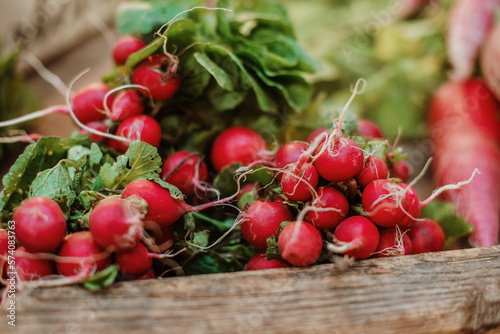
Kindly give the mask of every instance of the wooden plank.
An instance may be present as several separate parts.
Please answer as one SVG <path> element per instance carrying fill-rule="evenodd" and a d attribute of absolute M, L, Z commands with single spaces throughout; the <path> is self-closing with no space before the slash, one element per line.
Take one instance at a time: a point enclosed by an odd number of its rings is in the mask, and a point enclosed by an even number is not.
<path fill-rule="evenodd" d="M 170 278 L 169 279 L 117 283 L 107 290 L 93 293 L 78 287 L 67 287 L 20 292 L 16 297 L 16 333 L 123 333 L 128 332 L 167 333 L 303 333 L 308 330 L 317 333 L 450 333 L 497 332 L 500 325 L 500 246 L 486 248 L 451 251 L 421 255 L 359 261 L 351 268 L 343 270 L 333 264 L 320 265 L 308 268 L 279 269 L 270 271 L 232 273 Z M 2 310 L 0 328 L 7 329 L 6 310 Z"/>

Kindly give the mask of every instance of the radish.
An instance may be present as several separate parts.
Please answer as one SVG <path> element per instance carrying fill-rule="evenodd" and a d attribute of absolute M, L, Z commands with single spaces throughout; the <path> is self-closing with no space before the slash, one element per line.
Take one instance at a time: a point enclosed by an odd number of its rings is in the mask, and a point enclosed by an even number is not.
<path fill-rule="evenodd" d="M 141 243 L 137 243 L 136 247 L 128 251 L 116 253 L 115 257 L 115 261 L 119 266 L 119 271 L 122 275 L 127 276 L 137 277 L 141 276 L 145 274 L 152 269 L 152 259 L 149 255 L 148 249 Z"/>
<path fill-rule="evenodd" d="M 384 229 L 380 233 L 379 242 L 373 256 L 377 258 L 382 257 L 389 257 L 407 255 L 412 254 L 412 242 L 410 238 L 406 232 L 402 232 L 400 228 L 396 226 Z"/>
<path fill-rule="evenodd" d="M 103 270 L 112 264 L 111 255 L 98 245 L 91 233 L 87 231 L 82 231 L 70 234 L 66 236 L 57 254 L 58 258 L 56 264 L 58 272 L 62 275 L 75 278 L 75 282 L 89 276 L 93 273 Z"/>
<path fill-rule="evenodd" d="M 268 260 L 265 252 L 260 252 L 253 256 L 249 261 L 246 268 L 247 271 L 254 270 L 263 270 L 279 268 L 286 268 L 292 266 L 288 262 L 278 259 Z"/>
<path fill-rule="evenodd" d="M 397 178 L 401 180 L 401 182 L 407 182 L 410 176 L 410 168 L 408 164 L 405 160 L 401 160 L 393 164 L 390 172 L 390 176 L 393 178 Z"/>
<path fill-rule="evenodd" d="M 152 117 L 145 115 L 139 115 L 137 116 L 133 116 L 126 119 L 120 124 L 117 130 L 117 135 L 127 138 L 131 141 L 139 140 L 147 143 L 155 147 L 158 147 L 161 141 L 161 128 L 158 122 Z M 120 151 L 126 151 L 129 145 L 128 143 L 122 142 L 117 143 Z"/>
<path fill-rule="evenodd" d="M 150 270 L 143 275 L 135 278 L 132 280 L 143 280 L 152 279 L 156 278 L 155 272 L 153 268 L 150 269 Z"/>
<path fill-rule="evenodd" d="M 275 167 L 279 168 L 283 168 L 290 164 L 298 162 L 299 158 L 304 151 L 306 151 L 310 144 L 303 142 L 297 141 L 293 141 L 285 144 L 281 146 L 274 157 Z M 313 159 L 308 159 L 307 163 L 308 162 Z"/>
<path fill-rule="evenodd" d="M 105 122 L 103 121 L 92 121 L 85 124 L 86 126 L 99 131 L 103 132 L 107 132 L 108 128 Z M 93 141 L 103 141 L 105 137 L 95 134 L 96 133 L 91 133 L 89 138 Z M 84 134 L 88 133 L 88 131 L 84 129 L 81 129 L 79 133 Z"/>
<path fill-rule="evenodd" d="M 448 24 L 447 37 L 446 41 L 449 60 L 453 68 L 450 74 L 450 78 L 455 81 L 461 81 L 470 78 L 474 71 L 476 58 L 480 47 L 485 39 L 491 27 L 494 16 L 495 10 L 499 8 L 500 4 L 499 0 L 459 0 L 454 3 L 449 15 Z"/>
<path fill-rule="evenodd" d="M 141 89 L 140 92 L 147 96 L 151 96 L 154 100 L 161 101 L 167 100 L 173 97 L 180 87 L 180 77 L 176 72 L 177 68 L 176 61 L 170 56 L 159 54 L 155 54 L 150 56 L 136 67 L 132 74 L 132 81 L 134 84 L 143 86 L 147 88 L 147 91 Z"/>
<path fill-rule="evenodd" d="M 112 55 L 114 62 L 118 65 L 124 65 L 129 57 L 133 54 L 143 49 L 146 45 L 142 40 L 136 37 L 129 35 L 120 38 L 116 43 L 113 48 Z"/>
<path fill-rule="evenodd" d="M 127 198 L 133 195 L 139 196 L 148 203 L 148 210 L 145 216 L 145 220 L 150 220 L 158 224 L 162 229 L 172 224 L 180 218 L 183 214 L 190 212 L 198 212 L 214 206 L 222 204 L 236 197 L 236 194 L 226 198 L 196 206 L 191 206 L 185 202 L 180 191 L 177 195 L 172 195 L 171 191 L 150 180 L 136 180 L 129 183 L 122 192 L 122 198 Z"/>
<path fill-rule="evenodd" d="M 305 220 L 313 224 L 317 228 L 321 230 L 333 230 L 347 215 L 349 211 L 349 204 L 345 196 L 338 190 L 330 186 L 325 186 L 317 188 L 317 196 L 308 204 L 312 209 L 305 214 Z"/>
<path fill-rule="evenodd" d="M 30 281 L 37 280 L 43 277 L 57 274 L 56 265 L 52 260 L 41 258 L 35 253 L 31 253 L 27 251 L 24 247 L 19 247 L 15 252 L 14 259 L 15 257 L 15 265 L 16 271 L 18 276 L 21 281 Z"/>
<path fill-rule="evenodd" d="M 274 202 L 266 202 L 259 200 L 249 206 L 246 213 L 243 215 L 244 221 L 240 224 L 243 235 L 248 242 L 255 247 L 261 249 L 267 249 L 267 239 L 273 235 L 276 235 L 281 223 L 285 221 L 291 221 L 293 216 L 288 207 L 283 204 Z"/>
<path fill-rule="evenodd" d="M 375 224 L 368 218 L 361 216 L 351 216 L 340 223 L 336 228 L 334 232 L 334 238 L 333 243 L 327 243 L 327 249 L 335 253 L 344 254 L 357 259 L 364 259 L 370 257 L 371 255 L 376 249 L 379 243 L 379 232 Z"/>
<path fill-rule="evenodd" d="M 284 195 L 289 199 L 293 201 L 304 201 L 308 200 L 313 196 L 314 190 L 317 186 L 319 181 L 319 177 L 318 172 L 313 164 L 305 163 L 290 164 L 286 169 L 287 171 L 281 179 L 281 188 Z"/>
<path fill-rule="evenodd" d="M 284 227 L 278 238 L 278 247 L 283 259 L 295 266 L 306 266 L 311 265 L 319 259 L 323 248 L 323 240 L 320 233 L 318 231 L 313 225 L 303 221 L 293 221 Z"/>
<path fill-rule="evenodd" d="M 30 252 L 52 252 L 60 245 L 66 233 L 67 226 L 64 214 L 58 204 L 53 200 L 49 198 L 40 196 L 28 199 L 21 203 L 14 213 L 13 219 L 16 223 L 16 237 L 19 243 L 23 246 Z"/>
<path fill-rule="evenodd" d="M 384 161 L 380 158 L 376 156 L 372 155 L 367 155 L 364 159 L 363 165 L 361 170 L 357 175 L 356 173 L 355 179 L 358 185 L 363 188 L 367 186 L 371 182 L 378 179 L 386 179 L 388 176 L 388 170 L 387 166 Z"/>
<path fill-rule="evenodd" d="M 500 101 L 500 65 L 498 60 L 500 59 L 500 24 L 496 24 L 487 37 L 483 45 L 480 55 L 481 72 L 484 78 L 486 83 L 492 92 L 496 97 L 497 101 Z"/>
<path fill-rule="evenodd" d="M 358 132 L 355 134 L 369 139 L 383 138 L 383 136 L 382 132 L 377 124 L 369 120 L 365 119 L 359 119 L 357 123 L 358 125 Z"/>
<path fill-rule="evenodd" d="M 71 108 L 78 120 L 83 123 L 87 123 L 93 121 L 103 120 L 106 116 L 104 112 L 105 109 L 104 102 L 105 97 L 110 88 L 109 86 L 101 82 L 96 82 L 91 84 L 90 84 L 77 91 L 71 103 Z M 108 107 L 113 103 L 113 96 L 108 96 L 106 100 Z"/>
<path fill-rule="evenodd" d="M 440 225 L 436 222 L 430 219 L 424 219 L 416 222 L 407 232 L 412 244 L 412 254 L 417 254 L 429 252 L 435 252 L 444 250 L 445 237 L 444 233 Z"/>
<path fill-rule="evenodd" d="M 89 229 L 97 244 L 106 249 L 113 251 L 123 251 L 133 249 L 142 237 L 143 229 L 143 223 L 140 211 L 131 201 L 123 199 L 111 197 L 101 201 L 91 211 L 88 222 Z"/>
<path fill-rule="evenodd" d="M 327 135 L 328 133 L 328 129 L 325 127 L 319 127 L 311 132 L 308 136 L 306 140 L 308 143 L 312 143 L 317 137 L 322 136 L 325 134 Z"/>
<path fill-rule="evenodd" d="M 211 158 L 212 164 L 216 172 L 218 173 L 225 167 L 234 163 L 238 162 L 245 165 L 255 162 L 257 160 L 262 160 L 269 162 L 271 159 L 267 145 L 264 139 L 256 132 L 248 128 L 240 126 L 235 126 L 227 129 L 217 136 L 212 146 L 211 153 Z"/>
<path fill-rule="evenodd" d="M 7 278 L 8 264 L 9 239 L 8 235 L 8 231 L 3 229 L 0 229 L 0 273 L 1 271 L 0 278 L 0 282 L 2 278 Z M 12 247 L 16 247 L 15 246 L 14 242 Z"/>
<path fill-rule="evenodd" d="M 429 122 L 430 136 L 435 145 L 434 152 L 435 161 L 434 168 L 435 181 L 439 185 L 454 183 L 466 178 L 477 168 L 481 174 L 471 182 L 460 189 L 449 192 L 446 197 L 456 206 L 457 214 L 474 225 L 474 229 L 469 240 L 473 246 L 484 247 L 498 244 L 500 204 L 500 174 L 497 169 L 500 164 L 500 132 L 499 109 L 495 98 L 487 88 L 484 83 L 475 79 L 459 83 L 449 82 L 444 84 L 436 91 L 429 109 Z"/>
<path fill-rule="evenodd" d="M 206 181 L 208 174 L 207 166 L 202 159 L 199 154 L 187 151 L 179 151 L 168 157 L 165 161 L 162 168 L 161 179 L 177 187 L 184 195 L 189 196 L 193 194 L 197 188 L 203 191 L 204 187 L 200 182 Z"/>
<path fill-rule="evenodd" d="M 140 93 L 136 90 L 123 90 L 116 95 L 110 108 L 111 113 L 108 116 L 109 119 L 113 121 L 122 121 L 130 117 L 139 115 L 143 113 L 145 108 Z"/>

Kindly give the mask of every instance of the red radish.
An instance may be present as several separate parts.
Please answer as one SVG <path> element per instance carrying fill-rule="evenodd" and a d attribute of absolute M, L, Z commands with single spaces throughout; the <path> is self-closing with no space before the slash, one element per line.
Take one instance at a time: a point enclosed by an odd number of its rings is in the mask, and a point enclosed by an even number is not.
<path fill-rule="evenodd" d="M 8 265 L 8 259 L 9 243 L 8 241 L 9 239 L 7 230 L 0 229 L 0 273 L 1 271 L 0 280 L 1 278 L 5 278 L 7 277 Z M 12 245 L 12 249 L 16 248 L 15 247 L 15 243 L 13 241 Z"/>
<path fill-rule="evenodd" d="M 251 270 L 263 270 L 279 268 L 286 268 L 292 266 L 288 262 L 278 259 L 267 260 L 266 254 L 267 253 L 263 252 L 258 253 L 249 260 L 246 270 L 250 271 Z"/>
<path fill-rule="evenodd" d="M 343 181 L 352 178 L 361 171 L 363 164 L 363 152 L 357 143 L 350 139 L 346 138 L 341 138 L 337 141 L 333 143 L 329 141 L 322 144 L 316 151 L 317 158 L 314 163 L 320 176 L 329 181 L 334 182 Z"/>
<path fill-rule="evenodd" d="M 143 223 L 139 209 L 136 208 L 132 202 L 124 199 L 116 198 L 111 197 L 103 200 L 96 205 L 92 210 L 90 214 L 88 223 L 89 229 L 97 244 L 106 249 L 109 248 L 114 251 L 123 251 L 133 249 L 142 236 L 143 230 Z"/>
<path fill-rule="evenodd" d="M 390 173 L 392 178 L 397 178 L 401 180 L 403 182 L 407 182 L 410 176 L 410 168 L 408 164 L 405 160 L 401 160 L 392 165 L 391 171 Z"/>
<path fill-rule="evenodd" d="M 106 116 L 104 112 L 105 109 L 104 102 L 105 97 L 110 88 L 109 86 L 101 82 L 96 82 L 91 84 L 90 84 L 77 91 L 72 101 L 71 107 L 78 120 L 83 123 L 87 123 L 104 119 Z M 113 96 L 108 96 L 106 100 L 108 107 L 113 103 Z"/>
<path fill-rule="evenodd" d="M 171 193 L 169 189 L 164 188 L 155 182 L 150 180 L 136 180 L 129 183 L 122 192 L 122 198 L 126 198 L 135 195 L 144 199 L 148 204 L 148 211 L 145 216 L 145 220 L 150 220 L 158 224 L 162 229 L 172 224 L 184 214 L 188 212 L 198 212 L 217 205 L 220 205 L 234 198 L 236 194 L 226 198 L 196 206 L 192 206 L 186 203 L 183 198 L 175 198 Z"/>
<path fill-rule="evenodd" d="M 115 257 L 115 261 L 119 266 L 119 271 L 122 275 L 136 277 L 142 276 L 152 269 L 152 259 L 149 255 L 148 250 L 142 243 L 138 243 L 134 249 L 124 252 L 120 252 L 116 253 Z"/>
<path fill-rule="evenodd" d="M 340 223 L 334 231 L 334 243 L 328 243 L 327 248 L 331 251 L 337 253 L 344 254 L 357 259 L 364 259 L 370 257 L 371 255 L 376 249 L 379 242 L 379 232 L 375 224 L 367 218 L 362 216 L 351 216 Z"/>
<path fill-rule="evenodd" d="M 293 201 L 304 201 L 308 200 L 313 196 L 314 190 L 317 186 L 319 181 L 319 177 L 318 172 L 312 164 L 307 163 L 297 164 L 299 163 L 290 165 L 286 168 L 287 172 L 284 172 L 281 181 L 281 187 L 284 195 L 289 199 Z"/>
<path fill-rule="evenodd" d="M 134 278 L 133 280 L 143 280 L 152 279 L 156 278 L 156 276 L 153 268 L 151 268 L 147 273 L 139 277 Z"/>
<path fill-rule="evenodd" d="M 500 58 L 500 24 L 496 24 L 489 34 L 482 47 L 480 58 L 481 72 L 484 78 L 486 83 L 492 92 L 496 97 L 498 102 L 500 99 L 500 62 L 498 61 Z"/>
<path fill-rule="evenodd" d="M 113 59 L 116 64 L 121 65 L 125 64 L 127 60 L 132 54 L 137 52 L 144 48 L 146 45 L 142 40 L 136 37 L 129 35 L 120 38 L 116 43 L 113 49 L 112 55 Z"/>
<path fill-rule="evenodd" d="M 146 96 L 151 96 L 154 100 L 161 101 L 167 100 L 173 97 L 180 87 L 180 78 L 176 71 L 176 67 L 175 62 L 171 56 L 160 54 L 154 54 L 139 64 L 134 70 L 132 76 L 132 80 L 134 84 L 146 87 L 148 91 L 139 90 Z"/>
<path fill-rule="evenodd" d="M 139 140 L 147 143 L 153 146 L 158 147 L 161 141 L 161 128 L 158 122 L 153 118 L 149 116 L 145 115 L 140 115 L 136 116 L 133 116 L 126 119 L 120 124 L 117 130 L 117 135 L 128 138 L 132 141 Z M 121 151 L 126 151 L 129 145 L 121 141 L 118 146 Z"/>
<path fill-rule="evenodd" d="M 384 161 L 380 157 L 369 155 L 365 157 L 362 169 L 355 177 L 355 179 L 358 185 L 363 188 L 367 186 L 371 182 L 378 179 L 386 179 L 388 176 L 388 170 L 387 166 Z"/>
<path fill-rule="evenodd" d="M 294 142 L 289 142 L 281 146 L 274 157 L 275 167 L 279 168 L 283 168 L 290 164 L 298 162 L 299 158 L 304 151 L 306 151 L 310 144 L 304 142 L 296 141 L 292 141 Z M 306 162 L 310 162 L 311 158 Z"/>
<path fill-rule="evenodd" d="M 398 227 L 404 230 L 411 227 L 420 216 L 422 208 L 431 201 L 428 200 L 421 202 L 417 193 L 412 187 L 407 185 L 403 183 L 399 183 L 404 190 L 405 188 L 404 196 L 408 205 L 406 215 L 403 220 L 397 223 Z"/>
<path fill-rule="evenodd" d="M 260 183 L 256 182 L 256 183 L 247 184 L 241 187 L 241 189 L 238 194 L 237 197 L 237 201 L 239 201 L 242 197 L 245 194 L 255 190 L 257 191 L 256 195 L 258 195 L 258 192 L 261 186 Z"/>
<path fill-rule="evenodd" d="M 30 281 L 37 280 L 45 276 L 53 275 L 57 274 L 56 265 L 52 260 L 41 258 L 41 256 L 36 253 L 31 253 L 27 251 L 24 247 L 19 247 L 16 251 L 14 256 L 15 260 L 15 265 L 18 276 L 21 281 Z"/>
<path fill-rule="evenodd" d="M 371 139 L 379 138 L 383 138 L 383 136 L 382 132 L 376 123 L 366 119 L 359 119 L 358 122 L 358 126 L 359 130 L 356 134 L 356 135 Z"/>
<path fill-rule="evenodd" d="M 103 132 L 107 132 L 108 128 L 104 121 L 92 121 L 85 124 L 85 125 L 93 129 Z M 90 139 L 93 141 L 103 141 L 104 137 L 93 133 L 91 134 L 90 135 Z M 85 134 L 89 132 L 85 129 L 81 129 L 80 132 L 81 134 Z"/>
<path fill-rule="evenodd" d="M 410 229 L 409 229 L 407 233 L 412 243 L 412 254 L 417 254 L 429 252 L 435 252 L 444 250 L 445 237 L 444 233 L 440 225 L 436 222 L 430 219 L 418 220 Z"/>
<path fill-rule="evenodd" d="M 321 127 L 312 131 L 308 136 L 306 140 L 308 143 L 312 143 L 317 137 L 322 135 L 326 138 L 325 134 L 326 135 L 328 135 L 328 129 L 325 127 Z"/>
<path fill-rule="evenodd" d="M 200 181 L 205 181 L 208 177 L 208 171 L 206 165 L 199 154 L 187 151 L 178 151 L 167 158 L 164 163 L 162 168 L 161 179 L 177 187 L 184 195 L 189 196 L 194 194 L 196 188 L 203 189 L 203 187 L 200 183 Z"/>
<path fill-rule="evenodd" d="M 45 197 L 34 197 L 24 201 L 14 212 L 13 219 L 16 223 L 16 237 L 21 245 L 31 252 L 52 252 L 60 245 L 66 233 L 67 226 L 64 214 L 58 204 L 52 199 Z"/>
<path fill-rule="evenodd" d="M 349 211 L 349 204 L 345 196 L 338 190 L 333 187 L 328 186 L 324 186 L 317 189 L 317 196 L 313 199 L 309 205 L 313 208 L 305 214 L 305 220 L 313 224 L 317 228 L 321 230 L 333 230 L 347 215 Z"/>
<path fill-rule="evenodd" d="M 102 248 L 97 244 L 91 232 L 85 231 L 72 233 L 66 236 L 60 249 L 58 252 L 59 259 L 56 263 L 57 269 L 60 274 L 66 276 L 77 276 L 86 277 L 92 274 L 92 273 L 100 271 L 111 265 L 112 261 L 111 256 Z"/>
<path fill-rule="evenodd" d="M 373 181 L 364 188 L 362 195 L 362 205 L 368 218 L 378 225 L 384 227 L 389 227 L 394 226 L 405 218 L 408 207 L 407 199 L 404 195 L 404 188 L 400 185 L 388 179 L 381 179 Z"/>
<path fill-rule="evenodd" d="M 473 246 L 484 247 L 498 244 L 500 203 L 500 174 L 497 169 L 500 164 L 500 150 L 498 145 L 500 138 L 499 108 L 494 97 L 480 80 L 470 80 L 462 83 L 449 82 L 444 84 L 436 91 L 429 110 L 430 137 L 435 142 L 434 155 L 435 159 L 434 168 L 435 181 L 439 185 L 452 184 L 468 178 L 476 167 L 481 173 L 471 182 L 458 190 L 451 191 L 445 195 L 454 204 L 457 210 L 457 214 L 473 224 L 474 228 L 470 240 Z"/>
<path fill-rule="evenodd" d="M 405 231 L 403 233 L 399 227 L 392 227 L 384 229 L 380 232 L 379 242 L 373 256 L 377 258 L 382 257 L 389 257 L 407 255 L 412 254 L 412 242 L 410 238 Z"/>
<path fill-rule="evenodd" d="M 108 116 L 109 119 L 113 121 L 122 121 L 130 117 L 139 115 L 144 112 L 144 105 L 142 101 L 142 97 L 137 90 L 123 90 L 116 95 L 110 108 L 111 112 Z"/>
<path fill-rule="evenodd" d="M 273 235 L 277 235 L 278 228 L 282 222 L 293 220 L 293 216 L 288 207 L 280 203 L 272 202 L 266 202 L 259 200 L 249 206 L 246 214 L 244 214 L 244 222 L 240 225 L 244 237 L 253 246 L 260 249 L 267 249 L 267 245 L 266 240 Z"/>
<path fill-rule="evenodd" d="M 470 78 L 473 73 L 478 52 L 490 29 L 493 21 L 495 10 L 499 8 L 500 4 L 499 0 L 459 0 L 454 3 L 449 15 L 447 35 L 447 46 L 448 56 L 453 69 L 449 77 L 456 82 Z"/>
<path fill-rule="evenodd" d="M 213 144 L 211 152 L 211 160 L 215 170 L 218 174 L 225 166 L 238 162 L 245 166 L 257 160 L 271 161 L 271 157 L 269 154 L 268 147 L 264 139 L 256 132 L 248 128 L 240 126 L 235 126 L 227 129 L 217 136 Z"/>
<path fill-rule="evenodd" d="M 315 227 L 308 223 L 303 221 L 294 221 L 285 226 L 278 237 L 278 247 L 283 259 L 295 266 L 306 266 L 311 265 L 319 259 L 323 246 L 323 240 L 321 235 Z"/>

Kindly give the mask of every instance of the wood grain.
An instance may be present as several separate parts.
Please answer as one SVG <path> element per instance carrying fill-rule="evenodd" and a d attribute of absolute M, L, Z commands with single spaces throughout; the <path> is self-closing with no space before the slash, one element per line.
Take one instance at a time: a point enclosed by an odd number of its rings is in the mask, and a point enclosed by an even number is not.
<path fill-rule="evenodd" d="M 451 251 L 421 255 L 359 261 L 352 267 L 342 271 L 332 263 L 308 268 L 279 269 L 270 271 L 217 274 L 144 281 L 117 283 L 107 290 L 93 293 L 78 287 L 66 287 L 23 292 L 16 295 L 17 311 L 16 333 L 278 333 L 403 333 L 497 333 L 500 326 L 500 246 L 486 248 Z M 6 312 L 2 310 L 0 328 L 7 329 Z"/>

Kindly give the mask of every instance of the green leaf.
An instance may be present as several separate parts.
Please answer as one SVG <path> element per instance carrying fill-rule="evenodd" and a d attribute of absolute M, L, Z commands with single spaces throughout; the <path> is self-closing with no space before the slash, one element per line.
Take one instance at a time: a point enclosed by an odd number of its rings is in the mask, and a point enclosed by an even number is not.
<path fill-rule="evenodd" d="M 183 268 L 185 273 L 188 275 L 205 274 L 215 273 L 232 272 L 239 271 L 243 270 L 244 264 L 234 257 L 227 257 L 223 256 L 212 250 L 208 250 L 207 252 L 201 252 L 197 253 L 194 257 L 187 262 Z"/>
<path fill-rule="evenodd" d="M 114 283 L 116 278 L 118 274 L 119 267 L 117 264 L 113 264 L 105 269 L 81 281 L 84 287 L 92 291 L 98 291 L 109 286 Z"/>
<path fill-rule="evenodd" d="M 149 178 L 147 179 L 153 181 L 158 184 L 164 188 L 169 190 L 170 191 L 170 195 L 175 199 L 185 200 L 184 199 L 184 194 L 175 186 L 162 180 L 159 178 Z"/>
<path fill-rule="evenodd" d="M 241 168 L 241 163 L 233 163 L 232 165 L 224 167 L 221 171 L 215 178 L 213 183 L 215 188 L 219 190 L 224 196 L 228 196 L 233 194 L 238 190 L 237 185 L 235 172 L 240 166 Z M 240 187 L 246 184 L 260 183 L 263 187 L 270 184 L 275 180 L 274 173 L 267 170 L 260 165 L 258 165 L 250 169 L 255 172 L 248 173 L 246 177 L 241 179 L 240 183 Z"/>
<path fill-rule="evenodd" d="M 194 237 L 192 241 L 192 243 L 201 247 L 205 247 L 209 245 L 209 239 L 210 233 L 207 231 L 198 231 L 194 233 Z"/>
<path fill-rule="evenodd" d="M 429 218 L 439 223 L 439 224 L 443 229 L 445 235 L 446 245 L 454 241 L 470 234 L 473 229 L 473 225 L 456 215 L 454 205 L 452 203 L 434 200 L 423 208 L 421 215 L 424 218 Z"/>
<path fill-rule="evenodd" d="M 154 53 L 163 45 L 164 39 L 160 38 L 156 38 L 156 39 L 141 50 L 131 55 L 127 60 L 125 66 L 127 73 L 131 73 L 134 68 L 141 62 L 148 57 Z"/>
<path fill-rule="evenodd" d="M 198 52 L 197 51 L 194 55 L 195 58 L 201 66 L 203 66 L 215 79 L 220 87 L 228 91 L 234 91 L 234 86 L 229 75 L 225 71 L 225 70 L 220 67 L 214 62 L 205 54 Z"/>
<path fill-rule="evenodd" d="M 267 239 L 266 242 L 267 243 L 266 256 L 268 260 L 279 259 L 281 258 L 281 254 L 278 247 L 278 241 L 276 236 L 273 235 Z"/>
<path fill-rule="evenodd" d="M 106 163 L 102 167 L 99 175 L 103 183 L 107 188 L 112 189 L 122 188 L 132 181 L 139 179 L 158 178 L 161 171 L 162 162 L 156 148 L 146 143 L 138 141 L 134 141 L 130 145 L 125 155 L 119 156 L 114 164 Z"/>
<path fill-rule="evenodd" d="M 30 197 L 42 196 L 50 198 L 57 202 L 67 218 L 68 218 L 71 207 L 76 197 L 76 195 L 72 188 L 73 181 L 68 170 L 69 166 L 73 167 L 74 165 L 70 160 L 61 160 L 56 166 L 39 173 L 31 185 L 29 193 Z"/>

